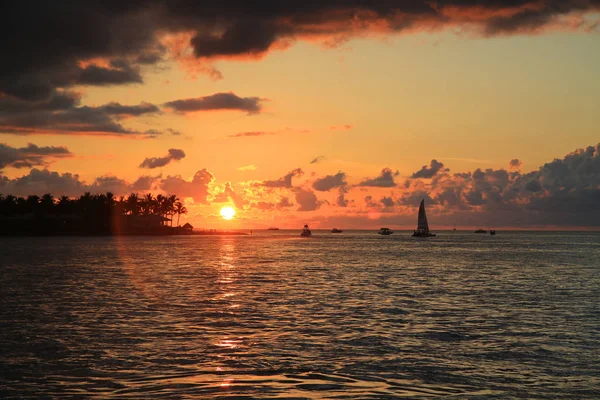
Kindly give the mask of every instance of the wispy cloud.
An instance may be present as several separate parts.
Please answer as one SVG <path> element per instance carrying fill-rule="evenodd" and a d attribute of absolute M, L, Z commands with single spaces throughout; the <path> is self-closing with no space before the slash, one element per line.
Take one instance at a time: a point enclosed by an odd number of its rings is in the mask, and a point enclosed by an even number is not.
<path fill-rule="evenodd" d="M 257 131 L 250 131 L 246 132 L 242 132 L 235 134 L 234 134 L 228 136 L 232 138 L 249 137 L 256 137 L 270 135 L 274 135 L 278 132 Z"/>
<path fill-rule="evenodd" d="M 310 163 L 311 164 L 315 164 L 320 162 L 324 160 L 325 158 L 326 157 L 322 155 L 320 156 L 319 156 L 313 159 Z"/>
<path fill-rule="evenodd" d="M 350 130 L 354 127 L 353 126 L 352 124 L 344 124 L 342 125 L 333 125 L 329 126 L 329 129 L 332 130 Z"/>
<path fill-rule="evenodd" d="M 249 131 L 228 135 L 228 137 L 233 138 L 237 138 L 269 136 L 283 134 L 299 134 L 310 133 L 310 130 L 300 129 L 296 129 L 287 127 L 282 129 L 274 131 Z"/>

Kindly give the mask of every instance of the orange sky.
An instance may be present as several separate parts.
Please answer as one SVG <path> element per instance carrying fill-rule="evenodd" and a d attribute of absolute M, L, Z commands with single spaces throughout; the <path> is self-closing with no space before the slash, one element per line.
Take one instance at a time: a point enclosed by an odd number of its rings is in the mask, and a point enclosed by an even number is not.
<path fill-rule="evenodd" d="M 192 47 L 194 32 L 156 33 L 162 47 L 161 62 L 136 65 L 142 80 L 116 84 L 79 83 L 55 87 L 58 95 L 81 97 L 74 116 L 56 117 L 64 111 L 53 111 L 53 126 L 29 128 L 31 119 L 20 118 L 12 103 L 33 107 L 49 100 L 30 101 L 0 87 L 0 179 L 0 193 L 26 194 L 53 191 L 54 195 L 109 189 L 123 195 L 132 191 L 173 192 L 186 201 L 190 213 L 181 220 L 205 228 L 298 227 L 308 222 L 319 228 L 413 227 L 419 200 L 425 197 L 432 227 L 473 226 L 491 227 L 600 226 L 600 206 L 592 206 L 600 190 L 599 132 L 600 58 L 596 11 L 572 12 L 552 18 L 544 25 L 499 32 L 489 21 L 522 12 L 509 7 L 493 10 L 455 7 L 444 11 L 454 22 L 448 25 L 424 19 L 418 29 L 395 31 L 398 18 L 365 20 L 369 23 L 349 31 L 338 21 L 316 27 L 314 32 L 279 38 L 265 51 L 228 56 L 197 57 Z M 132 72 L 109 55 L 78 59 L 80 69 L 95 66 L 122 73 Z M 89 128 L 71 121 L 92 121 L 85 106 L 123 128 L 123 132 L 98 131 L 99 121 Z M 237 208 L 236 219 L 223 221 L 218 210 L 226 204 Z M 25 150 L 29 142 L 41 148 L 62 146 L 69 150 L 67 155 L 50 150 Z M 567 201 L 588 211 L 588 217 L 577 215 L 560 205 Z M 169 157 L 169 149 L 182 150 L 185 156 Z M 140 176 L 148 176 L 147 185 L 133 185 Z M 119 103 L 119 111 L 112 111 L 107 105 Z M 120 106 L 139 106 L 133 112 Z"/>

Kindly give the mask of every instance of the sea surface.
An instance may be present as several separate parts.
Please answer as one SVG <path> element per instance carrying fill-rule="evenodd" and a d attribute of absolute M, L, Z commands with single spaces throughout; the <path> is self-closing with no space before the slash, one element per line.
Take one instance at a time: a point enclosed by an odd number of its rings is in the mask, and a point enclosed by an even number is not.
<path fill-rule="evenodd" d="M 498 232 L 496 236 L 466 232 L 441 232 L 436 238 L 418 239 L 403 231 L 387 237 L 368 231 L 346 231 L 340 235 L 316 230 L 311 238 L 299 238 L 298 231 L 254 231 L 252 236 L 100 237 L 0 238 L 0 398 L 181 399 L 231 398 L 362 399 L 429 398 L 466 399 L 573 399 L 600 399 L 600 233 Z"/>

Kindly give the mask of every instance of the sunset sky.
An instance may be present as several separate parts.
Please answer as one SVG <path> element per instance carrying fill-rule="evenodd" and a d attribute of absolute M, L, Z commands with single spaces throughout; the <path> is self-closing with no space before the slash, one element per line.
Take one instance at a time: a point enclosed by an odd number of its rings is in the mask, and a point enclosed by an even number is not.
<path fill-rule="evenodd" d="M 9 6 L 0 29 L 0 194 L 45 194 L 77 196 L 86 191 L 126 195 L 132 192 L 173 193 L 185 201 L 189 214 L 181 218 L 199 228 L 300 228 L 305 222 L 316 228 L 415 228 L 418 203 L 425 198 L 432 230 L 451 227 L 600 228 L 600 0 L 394 1 L 159 1 L 138 2 L 94 1 L 72 3 L 23 1 Z M 223 221 L 218 211 L 229 204 L 238 212 L 231 221 Z"/>

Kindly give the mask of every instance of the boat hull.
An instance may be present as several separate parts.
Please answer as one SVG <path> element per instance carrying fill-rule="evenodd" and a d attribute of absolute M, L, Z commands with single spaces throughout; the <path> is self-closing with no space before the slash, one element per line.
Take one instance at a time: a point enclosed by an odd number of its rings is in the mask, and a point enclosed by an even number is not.
<path fill-rule="evenodd" d="M 415 232 L 411 235 L 414 237 L 435 237 L 436 235 L 437 234 L 429 233 L 423 233 Z"/>

